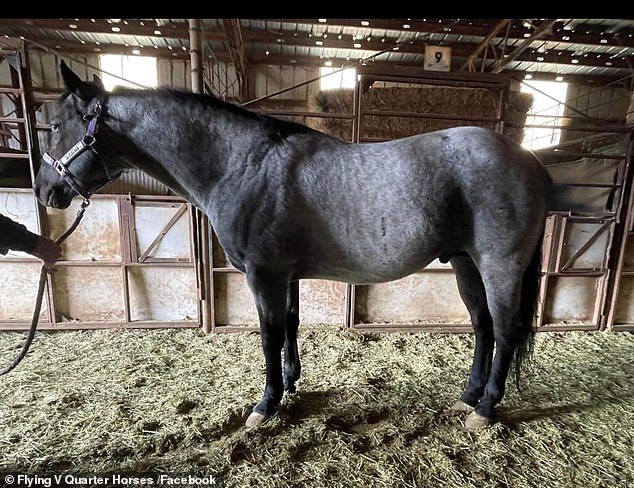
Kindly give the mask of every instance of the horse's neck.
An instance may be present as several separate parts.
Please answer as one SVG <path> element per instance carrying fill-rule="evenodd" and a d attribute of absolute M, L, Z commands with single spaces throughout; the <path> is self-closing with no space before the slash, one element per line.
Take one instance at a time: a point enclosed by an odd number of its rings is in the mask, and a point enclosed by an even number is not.
<path fill-rule="evenodd" d="M 204 206 L 204 200 L 218 180 L 228 171 L 237 168 L 246 163 L 260 136 L 254 122 L 233 113 L 226 113 L 220 108 L 203 107 L 188 103 L 180 105 L 174 100 L 163 101 L 159 95 L 143 95 L 136 98 L 127 97 L 113 97 L 111 110 L 114 131 L 133 144 L 127 161 L 134 167 L 143 171 L 158 180 L 197 205 Z"/>

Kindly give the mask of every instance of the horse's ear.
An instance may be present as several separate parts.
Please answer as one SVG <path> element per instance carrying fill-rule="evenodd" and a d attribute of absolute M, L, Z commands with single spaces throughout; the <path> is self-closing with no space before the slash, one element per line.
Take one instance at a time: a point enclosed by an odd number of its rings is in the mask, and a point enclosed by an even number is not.
<path fill-rule="evenodd" d="M 89 101 L 91 100 L 104 91 L 102 83 L 89 83 L 82 80 L 69 68 L 63 60 L 60 61 L 60 70 L 67 90 L 85 101 Z"/>
<path fill-rule="evenodd" d="M 98 75 L 94 74 L 93 75 L 93 83 L 100 89 L 105 91 L 105 88 L 103 84 L 102 80 Z"/>

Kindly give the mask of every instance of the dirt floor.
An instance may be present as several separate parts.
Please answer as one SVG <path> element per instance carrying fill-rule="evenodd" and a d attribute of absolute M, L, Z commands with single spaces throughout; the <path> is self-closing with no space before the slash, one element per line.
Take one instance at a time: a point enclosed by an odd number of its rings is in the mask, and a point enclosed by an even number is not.
<path fill-rule="evenodd" d="M 2 380 L 0 411 L 0 486 L 17 486 L 6 482 L 6 475 L 36 478 L 55 474 L 109 477 L 109 482 L 72 478 L 73 486 L 129 486 L 146 476 L 155 485 L 174 486 L 174 477 L 184 486 L 252 487 L 514 487 L 634 487 L 634 333 L 538 333 L 532 371 L 525 376 L 525 389 L 518 393 L 511 382 L 499 410 L 500 422 L 478 433 L 464 430 L 462 417 L 447 410 L 462 392 L 471 362 L 473 343 L 470 334 L 362 334 L 331 327 L 299 329 L 304 370 L 296 394 L 285 398 L 279 414 L 257 430 L 247 432 L 242 424 L 262 392 L 264 368 L 259 336 L 252 333 L 205 335 L 198 330 L 114 331 L 39 333 L 26 360 Z M 24 333 L 0 333 L 0 362 L 7 364 L 20 347 Z"/>

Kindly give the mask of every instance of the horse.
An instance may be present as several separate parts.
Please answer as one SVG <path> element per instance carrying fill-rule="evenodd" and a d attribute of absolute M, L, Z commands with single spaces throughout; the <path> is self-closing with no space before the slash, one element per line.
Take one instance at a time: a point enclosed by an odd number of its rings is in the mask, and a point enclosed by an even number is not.
<path fill-rule="evenodd" d="M 51 123 L 50 144 L 34 182 L 34 192 L 42 205 L 66 209 L 77 195 L 87 201 L 93 193 L 127 169 L 136 168 L 153 177 L 205 212 L 231 264 L 244 274 L 256 306 L 266 371 L 264 392 L 245 422 L 247 428 L 256 428 L 277 412 L 284 393 L 295 393 L 301 369 L 297 340 L 299 321 L 299 279 L 323 279 L 355 284 L 381 283 L 401 278 L 420 270 L 436 259 L 452 264 L 459 292 L 470 315 L 475 339 L 473 361 L 464 392 L 451 408 L 464 414 L 467 429 L 480 429 L 496 421 L 496 405 L 502 400 L 512 363 L 516 374 L 531 352 L 540 268 L 540 251 L 552 182 L 545 168 L 531 152 L 493 130 L 472 126 L 456 127 L 383 142 L 348 143 L 306 126 L 269 116 L 211 96 L 167 87 L 105 91 L 98 76 L 84 82 L 62 61 L 59 67 L 66 90 L 59 99 Z"/>

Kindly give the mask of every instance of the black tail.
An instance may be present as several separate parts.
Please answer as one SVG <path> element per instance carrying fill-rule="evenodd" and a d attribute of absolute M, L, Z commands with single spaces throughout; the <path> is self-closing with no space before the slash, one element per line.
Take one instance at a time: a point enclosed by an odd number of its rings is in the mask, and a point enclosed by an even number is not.
<path fill-rule="evenodd" d="M 518 320 L 518 335 L 515 353 L 515 381 L 518 392 L 520 389 L 520 375 L 522 371 L 528 368 L 533 351 L 535 331 L 536 333 L 535 321 L 539 292 L 539 287 L 541 267 L 541 257 L 542 241 L 540 237 L 537 246 L 530 263 L 526 270 L 523 278 L 520 308 Z"/>

